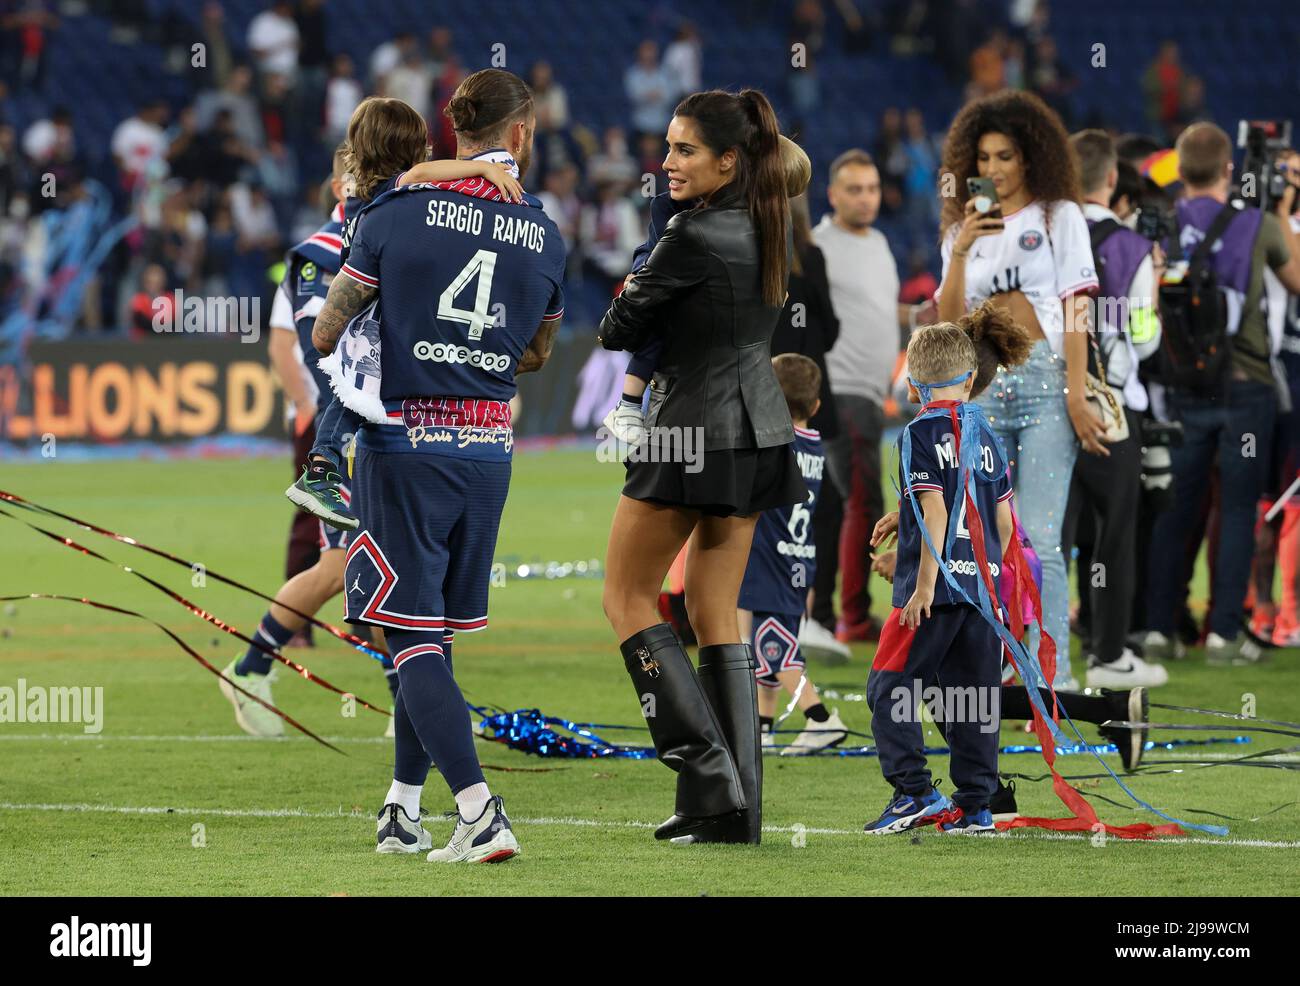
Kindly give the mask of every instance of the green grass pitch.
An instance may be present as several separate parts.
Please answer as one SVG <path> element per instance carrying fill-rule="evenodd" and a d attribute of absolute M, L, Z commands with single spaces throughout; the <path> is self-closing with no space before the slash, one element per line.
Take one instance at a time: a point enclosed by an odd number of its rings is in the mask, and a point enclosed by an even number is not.
<path fill-rule="evenodd" d="M 24 601 L 0 614 L 0 685 L 103 686 L 104 731 L 88 737 L 79 725 L 0 723 L 0 894 L 295 894 L 947 894 L 1254 895 L 1299 893 L 1300 805 L 1265 811 L 1300 799 L 1300 775 L 1288 770 L 1224 767 L 1134 778 L 1137 793 L 1174 814 L 1197 808 L 1238 817 L 1223 840 L 1191 831 L 1187 839 L 1141 844 L 1035 832 L 985 839 L 950 839 L 933 834 L 869 839 L 860 831 L 889 795 L 875 760 L 854 758 L 767 759 L 764 843 L 758 847 L 678 847 L 653 841 L 650 829 L 672 811 L 672 774 L 655 762 L 542 760 L 481 740 L 489 784 L 505 796 L 524 853 L 498 867 L 437 867 L 414 858 L 373 854 L 374 816 L 391 774 L 382 718 L 362 710 L 349 719 L 337 697 L 281 670 L 276 703 L 345 750 L 341 756 L 300 737 L 268 742 L 245 738 L 211 676 L 146 623 L 64 602 Z M 149 542 L 273 593 L 280 584 L 290 511 L 280 492 L 289 479 L 289 463 L 277 460 L 66 462 L 54 460 L 0 468 L 0 487 Z M 640 711 L 600 608 L 600 581 L 511 581 L 491 591 L 491 628 L 456 641 L 457 675 L 470 699 L 593 721 L 636 723 Z M 547 560 L 601 557 L 622 473 L 579 448 L 519 452 L 497 554 Z M 211 628 L 136 579 L 0 517 L 0 596 L 43 591 L 87 597 L 145 612 L 176 631 L 220 668 L 240 649 L 237 641 Z M 1300 669 L 1295 651 L 1280 651 L 1258 669 L 1208 669 L 1200 652 L 1174 667 L 1157 700 L 1233 711 L 1251 694 L 1260 718 L 1300 720 Z M 136 550 L 49 518 L 39 522 L 166 583 L 248 633 L 264 610 L 262 602 L 214 582 L 194 587 L 189 572 Z M 291 656 L 365 699 L 388 701 L 378 665 L 329 639 Z M 862 692 L 871 648 L 858 647 L 849 666 L 809 668 L 819 687 Z M 1064 815 L 1047 783 L 1020 783 L 1022 813 Z M 1161 819 L 1094 801 L 1103 819 L 1119 824 Z M 868 730 L 864 703 L 831 700 L 852 728 Z M 1041 758 L 1004 756 L 1002 770 L 1041 774 Z M 426 807 L 438 811 L 452 805 L 436 774 L 426 789 Z M 1250 747 L 1210 747 L 1219 756 L 1294 742 L 1261 734 Z M 1059 760 L 1063 773 L 1096 773 L 1092 758 L 1070 755 Z M 1112 781 L 1093 782 L 1082 790 L 1125 800 Z M 436 816 L 429 821 L 438 845 L 451 824 Z M 1029 740 L 1008 723 L 1004 743 Z M 936 777 L 946 777 L 946 758 L 934 758 Z M 339 621 L 337 600 L 321 616 Z"/>

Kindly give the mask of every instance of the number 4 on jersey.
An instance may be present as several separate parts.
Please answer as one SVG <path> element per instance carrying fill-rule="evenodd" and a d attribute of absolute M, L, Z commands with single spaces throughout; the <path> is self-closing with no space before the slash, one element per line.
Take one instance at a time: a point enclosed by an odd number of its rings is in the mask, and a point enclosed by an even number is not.
<path fill-rule="evenodd" d="M 469 340 L 481 340 L 484 329 L 494 325 L 494 317 L 488 313 L 492 282 L 497 256 L 495 252 L 479 249 L 440 296 L 437 313 L 438 318 L 467 325 Z M 473 311 L 456 307 L 455 299 L 476 276 L 478 280 Z"/>

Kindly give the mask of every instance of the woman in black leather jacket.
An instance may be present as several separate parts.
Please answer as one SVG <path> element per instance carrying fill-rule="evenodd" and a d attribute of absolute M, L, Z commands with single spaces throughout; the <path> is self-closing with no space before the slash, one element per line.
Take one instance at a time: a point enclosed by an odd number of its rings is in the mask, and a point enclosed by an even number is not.
<path fill-rule="evenodd" d="M 604 606 L 638 693 L 659 759 L 677 773 L 676 813 L 656 830 L 656 838 L 693 842 L 759 842 L 761 826 L 761 761 L 752 653 L 740 640 L 735 609 L 759 512 L 802 501 L 807 493 L 792 450 L 794 434 L 787 406 L 771 365 L 770 343 L 787 293 L 788 214 L 776 116 L 763 93 L 748 89 L 738 94 L 716 91 L 691 94 L 679 104 L 668 130 L 669 152 L 664 165 L 672 198 L 704 202 L 671 220 L 645 265 L 600 322 L 601 340 L 605 348 L 635 350 L 655 333 L 665 340 L 652 388 L 645 438 L 632 450 L 607 549 Z M 700 643 L 698 676 L 679 639 L 658 614 L 657 599 L 664 577 L 682 545 L 689 540 L 685 584 L 689 617 Z"/>

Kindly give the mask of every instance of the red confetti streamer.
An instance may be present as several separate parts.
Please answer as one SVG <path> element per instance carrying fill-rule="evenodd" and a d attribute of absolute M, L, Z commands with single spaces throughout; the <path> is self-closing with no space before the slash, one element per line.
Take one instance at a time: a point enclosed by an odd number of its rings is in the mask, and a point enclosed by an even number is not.
<path fill-rule="evenodd" d="M 316 674 L 305 666 L 286 657 L 273 648 L 245 635 L 240 631 L 159 582 L 128 566 L 123 566 L 97 552 L 70 539 L 20 519 L 0 508 L 0 515 L 16 521 L 61 544 L 114 566 L 140 579 L 214 626 L 259 650 L 290 668 L 299 676 L 337 694 L 352 696 L 362 707 L 386 716 L 392 715 L 387 710 L 377 707 L 355 695 L 340 688 Z"/>
<path fill-rule="evenodd" d="M 82 528 L 150 553 L 191 570 L 195 568 L 195 563 L 129 537 L 33 502 L 9 492 L 0 489 L 0 499 L 27 510 L 42 513 L 65 520 Z M 375 654 L 387 656 L 386 650 L 351 633 L 278 601 L 258 590 L 209 569 L 204 569 L 207 576 L 268 602 L 277 604 L 313 625 L 354 646 Z"/>
<path fill-rule="evenodd" d="M 0 597 L 0 602 L 13 602 L 30 599 L 58 600 L 78 603 L 139 619 L 154 626 L 169 637 L 193 659 L 209 671 L 220 678 L 221 672 L 167 627 L 138 612 L 86 598 L 42 593 L 31 593 L 23 595 Z M 233 688 L 250 698 L 320 744 L 336 752 L 346 756 L 344 752 L 313 732 L 273 705 L 259 698 L 233 682 L 229 682 Z"/>

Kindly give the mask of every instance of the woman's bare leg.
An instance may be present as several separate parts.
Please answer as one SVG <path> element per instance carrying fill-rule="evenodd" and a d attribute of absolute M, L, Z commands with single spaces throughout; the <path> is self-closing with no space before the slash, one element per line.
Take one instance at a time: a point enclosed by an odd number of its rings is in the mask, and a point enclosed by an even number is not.
<path fill-rule="evenodd" d="M 741 642 L 737 613 L 738 595 L 747 565 L 758 513 L 743 517 L 719 517 L 702 515 L 695 527 L 687 557 L 685 591 L 688 614 L 700 646 Z"/>
<path fill-rule="evenodd" d="M 605 613 L 620 643 L 647 628 L 663 622 L 657 604 L 664 578 L 682 546 L 690 536 L 700 517 L 698 511 L 649 503 L 622 496 L 616 508 L 607 548 L 603 604 Z M 735 616 L 735 597 L 732 601 L 732 620 Z"/>

